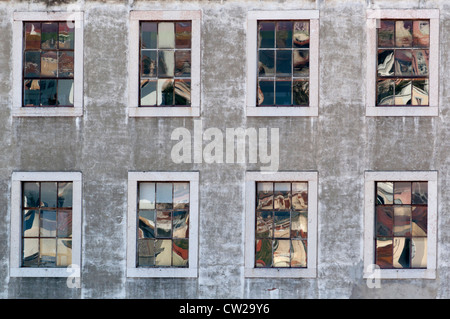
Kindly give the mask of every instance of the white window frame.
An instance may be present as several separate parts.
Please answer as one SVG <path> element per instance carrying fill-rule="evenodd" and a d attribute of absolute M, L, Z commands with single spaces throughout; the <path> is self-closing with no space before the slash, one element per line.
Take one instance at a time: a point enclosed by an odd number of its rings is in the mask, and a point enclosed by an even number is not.
<path fill-rule="evenodd" d="M 127 269 L 126 276 L 140 278 L 162 277 L 173 278 L 196 278 L 198 275 L 198 239 L 199 201 L 198 195 L 199 191 L 199 172 L 128 172 L 128 202 L 127 225 Z M 175 267 L 136 267 L 137 263 L 137 235 L 138 231 L 137 224 L 137 195 L 139 182 L 189 182 L 190 188 L 189 219 L 189 253 L 188 262 L 189 266 L 187 268 Z"/>
<path fill-rule="evenodd" d="M 82 174 L 78 172 L 12 172 L 11 197 L 11 232 L 10 237 L 11 241 L 10 260 L 10 277 L 80 277 L 81 259 L 82 211 Z M 69 181 L 73 182 L 72 224 L 72 265 L 76 267 L 58 268 L 43 268 L 21 267 L 22 245 L 22 182 L 29 181 L 43 182 L 50 181 Z"/>
<path fill-rule="evenodd" d="M 129 77 L 129 86 L 128 115 L 131 117 L 196 117 L 200 116 L 200 45 L 201 21 L 201 10 L 183 11 L 177 11 L 155 10 L 153 11 L 131 11 L 129 25 L 129 59 L 128 63 Z M 139 80 L 139 59 L 140 55 L 139 40 L 139 29 L 140 21 L 169 21 L 192 20 L 191 57 L 191 106 L 174 106 L 166 107 L 162 106 L 156 107 L 139 107 L 139 91 L 140 87 Z"/>
<path fill-rule="evenodd" d="M 407 9 L 403 10 L 393 9 L 375 9 L 373 10 L 367 10 L 367 27 L 366 31 L 367 45 L 367 56 L 366 61 L 367 65 L 366 82 L 366 116 L 439 116 L 439 17 L 439 9 Z M 376 63 L 377 51 L 377 24 L 380 19 L 430 19 L 429 76 L 429 106 L 376 106 L 376 77 L 377 67 Z"/>
<path fill-rule="evenodd" d="M 290 10 L 288 11 L 249 11 L 247 17 L 247 88 L 246 115 L 250 117 L 263 116 L 271 117 L 288 116 L 300 116 L 311 117 L 318 116 L 319 92 L 319 10 Z M 257 28 L 258 20 L 310 20 L 310 39 L 309 84 L 310 93 L 308 106 L 262 106 L 258 107 L 256 104 L 257 96 L 257 74 L 258 70 L 257 51 L 257 44 L 258 32 Z"/>
<path fill-rule="evenodd" d="M 246 172 L 245 179 L 245 264 L 244 273 L 245 277 L 252 278 L 315 278 L 317 275 L 317 220 L 318 204 L 317 200 L 318 196 L 318 172 L 279 172 L 271 174 L 260 172 Z M 256 193 L 256 182 L 279 182 L 308 182 L 308 235 L 307 268 L 255 268 L 255 227 Z"/>
<path fill-rule="evenodd" d="M 83 12 L 14 12 L 13 17 L 13 47 L 12 51 L 13 57 L 13 96 L 12 115 L 16 117 L 78 117 L 83 115 L 83 41 Z M 73 94 L 74 102 L 73 106 L 67 107 L 22 107 L 23 97 L 23 21 L 74 21 L 75 28 L 74 63 L 74 90 Z"/>
<path fill-rule="evenodd" d="M 436 279 L 437 249 L 437 185 L 438 173 L 435 171 L 365 171 L 364 201 L 364 278 L 395 279 L 411 279 L 415 278 L 424 279 Z M 375 226 L 375 196 L 376 192 L 375 185 L 375 181 L 424 181 L 428 182 L 428 198 L 427 245 L 427 269 L 380 269 L 375 266 L 375 248 L 374 244 Z"/>

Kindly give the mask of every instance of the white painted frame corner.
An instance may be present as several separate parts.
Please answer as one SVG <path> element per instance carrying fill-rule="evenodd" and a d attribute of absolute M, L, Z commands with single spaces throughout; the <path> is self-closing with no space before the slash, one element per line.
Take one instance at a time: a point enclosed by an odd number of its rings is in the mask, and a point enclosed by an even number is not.
<path fill-rule="evenodd" d="M 366 32 L 367 44 L 366 61 L 367 65 L 366 74 L 366 116 L 439 116 L 439 9 L 372 9 L 366 11 L 367 19 L 367 25 Z M 429 65 L 429 106 L 376 106 L 376 77 L 377 67 L 376 63 L 377 37 L 377 21 L 380 19 L 430 19 L 430 50 Z"/>
<path fill-rule="evenodd" d="M 11 197 L 11 213 L 10 256 L 10 277 L 80 277 L 82 237 L 82 174 L 78 172 L 12 172 Z M 28 181 L 44 182 L 49 181 L 73 181 L 72 224 L 72 265 L 78 266 L 75 268 L 43 268 L 21 267 L 22 237 L 22 183 Z"/>
<path fill-rule="evenodd" d="M 247 30 L 246 65 L 247 69 L 246 84 L 247 93 L 246 104 L 246 115 L 253 117 L 276 117 L 285 116 L 289 117 L 293 116 L 312 117 L 318 116 L 319 94 L 319 10 L 304 10 L 272 11 L 249 11 L 247 15 Z M 309 106 L 288 106 L 260 107 L 256 106 L 257 94 L 257 72 L 258 68 L 257 53 L 257 38 L 258 34 L 257 27 L 258 20 L 310 20 L 310 62 L 309 88 L 310 92 L 309 101 Z"/>
<path fill-rule="evenodd" d="M 128 175 L 127 232 L 127 267 L 126 276 L 130 278 L 194 278 L 198 277 L 198 247 L 199 235 L 198 231 L 199 223 L 199 172 L 129 172 Z M 137 215 L 137 200 L 138 182 L 147 182 L 178 182 L 182 181 L 189 182 L 190 188 L 190 205 L 189 210 L 190 214 L 189 231 L 189 253 L 188 262 L 189 266 L 187 268 L 173 267 L 137 267 Z"/>
<path fill-rule="evenodd" d="M 363 278 L 374 278 L 376 275 L 380 279 L 436 279 L 437 255 L 437 222 L 438 196 L 437 191 L 438 175 L 438 171 L 365 171 L 364 194 L 364 271 Z M 379 269 L 378 274 L 374 275 L 373 270 L 375 251 L 374 237 L 375 233 L 375 196 L 376 192 L 375 185 L 376 181 L 428 181 L 428 219 L 427 223 L 428 227 L 427 232 L 427 269 Z"/>
<path fill-rule="evenodd" d="M 270 175 L 260 172 L 246 172 L 245 179 L 245 243 L 244 276 L 248 278 L 315 278 L 317 275 L 317 268 L 318 212 L 318 172 L 302 172 L 296 171 L 294 172 L 278 172 Z M 255 228 L 256 182 L 278 182 L 276 181 L 285 182 L 308 182 L 308 235 L 307 268 L 255 268 Z"/>
<path fill-rule="evenodd" d="M 79 117 L 83 116 L 83 87 L 84 83 L 83 76 L 83 57 L 84 51 L 83 36 L 84 12 L 14 12 L 13 17 L 13 46 L 12 51 L 13 57 L 13 93 L 12 116 L 17 117 Z M 23 77 L 22 73 L 23 65 L 23 22 L 27 21 L 74 21 L 75 26 L 74 63 L 74 84 L 73 93 L 74 105 L 70 107 L 23 107 Z"/>
<path fill-rule="evenodd" d="M 153 10 L 151 11 L 131 11 L 129 25 L 129 49 L 128 72 L 128 88 L 129 92 L 128 99 L 128 117 L 200 117 L 201 105 L 201 94 L 201 26 L 202 12 L 198 10 Z M 182 20 L 191 20 L 192 24 L 191 53 L 191 106 L 152 107 L 139 107 L 139 26 L 141 21 L 179 21 Z"/>

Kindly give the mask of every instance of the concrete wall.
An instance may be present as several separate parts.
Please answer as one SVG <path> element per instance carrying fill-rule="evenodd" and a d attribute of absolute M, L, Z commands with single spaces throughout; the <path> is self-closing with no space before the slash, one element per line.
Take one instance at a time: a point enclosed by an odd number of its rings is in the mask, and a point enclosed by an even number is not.
<path fill-rule="evenodd" d="M 406 1 L 368 0 L 243 0 L 87 1 L 1 1 L 0 6 L 0 208 L 0 298 L 362 298 L 391 297 L 450 298 L 449 276 L 450 236 L 447 207 L 450 203 L 447 178 L 449 174 L 450 162 L 447 157 L 450 144 L 449 109 L 450 40 L 446 31 L 450 26 L 450 7 L 446 1 L 410 0 Z M 169 155 L 174 142 L 170 138 L 171 132 L 178 126 L 193 130 L 193 118 L 131 118 L 127 117 L 128 51 L 128 19 L 130 10 L 151 10 L 155 9 L 202 9 L 201 52 L 202 56 L 201 117 L 204 128 L 280 128 L 280 170 L 314 170 L 319 172 L 318 253 L 318 273 L 315 279 L 245 279 L 243 275 L 244 259 L 244 177 L 246 170 L 258 170 L 261 164 L 174 164 Z M 436 280 L 383 280 L 379 289 L 369 289 L 363 277 L 363 184 L 365 170 L 439 170 L 438 267 Z M 440 8 L 440 117 L 392 117 L 365 118 L 366 8 Z M 245 116 L 246 94 L 245 54 L 246 50 L 246 12 L 260 9 L 320 9 L 320 93 L 319 116 L 312 118 L 249 118 Z M 81 288 L 67 289 L 65 278 L 12 278 L 8 277 L 11 172 L 16 171 L 81 171 L 83 175 L 83 227 Z M 200 171 L 199 273 L 197 279 L 150 279 L 126 278 L 126 240 L 127 171 L 159 171 Z M 15 118 L 11 117 L 12 17 L 13 11 L 64 11 L 68 4 L 76 4 L 85 13 L 84 30 L 84 116 L 80 118 Z"/>

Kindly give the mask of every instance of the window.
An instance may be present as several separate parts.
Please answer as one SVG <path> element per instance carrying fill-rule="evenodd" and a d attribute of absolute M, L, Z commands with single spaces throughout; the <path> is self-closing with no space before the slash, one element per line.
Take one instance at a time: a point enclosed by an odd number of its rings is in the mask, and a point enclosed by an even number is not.
<path fill-rule="evenodd" d="M 438 56 L 438 28 L 439 10 L 370 10 L 368 14 L 368 66 L 368 74 L 374 79 L 368 79 L 368 88 L 369 94 L 368 99 L 367 115 L 402 116 L 414 115 L 437 116 L 438 95 L 438 74 L 437 70 Z"/>
<path fill-rule="evenodd" d="M 436 198 L 436 186 L 437 176 L 436 172 L 366 172 L 365 206 L 365 225 L 366 229 L 365 244 L 365 268 L 372 264 L 380 268 L 382 278 L 435 278 L 436 240 L 436 211 L 437 207 Z"/>
<path fill-rule="evenodd" d="M 134 172 L 129 173 L 128 238 L 127 277 L 197 277 L 198 211 L 198 173 L 150 172 L 141 173 Z"/>
<path fill-rule="evenodd" d="M 81 173 L 47 173 L 37 172 L 35 173 L 13 173 L 12 179 L 11 232 L 11 276 L 52 277 L 66 277 L 74 274 L 66 269 L 73 264 L 80 266 L 81 232 Z"/>
<path fill-rule="evenodd" d="M 246 236 L 245 259 L 245 277 L 316 277 L 316 272 L 317 208 L 317 172 L 280 172 L 273 175 L 269 175 L 257 172 L 247 172 L 246 177 Z"/>
<path fill-rule="evenodd" d="M 14 95 L 13 116 L 82 116 L 82 104 L 83 68 L 82 64 L 83 48 L 82 37 L 83 33 L 81 23 L 83 17 L 81 13 L 14 13 L 14 38 L 13 49 L 15 61 L 14 66 Z"/>
<path fill-rule="evenodd" d="M 318 116 L 318 11 L 311 10 L 309 11 L 252 11 L 248 13 L 247 60 L 248 65 L 247 84 L 248 97 L 247 102 L 247 116 Z"/>
<path fill-rule="evenodd" d="M 200 86 L 200 21 L 201 15 L 200 11 L 135 11 L 130 13 L 130 74 L 136 74 L 136 77 L 130 77 L 130 89 L 129 116 L 199 116 L 200 104 L 199 94 Z"/>

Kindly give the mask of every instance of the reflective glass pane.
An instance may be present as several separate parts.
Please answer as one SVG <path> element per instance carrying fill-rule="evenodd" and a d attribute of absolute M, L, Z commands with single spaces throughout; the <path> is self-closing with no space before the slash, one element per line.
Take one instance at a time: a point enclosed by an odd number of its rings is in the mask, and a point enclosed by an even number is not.
<path fill-rule="evenodd" d="M 23 207 L 39 207 L 39 201 L 40 203 L 39 196 L 39 183 L 33 182 L 24 182 L 23 185 Z"/>
<path fill-rule="evenodd" d="M 289 267 L 290 265 L 290 240 L 274 240 L 273 243 L 273 267 Z"/>
<path fill-rule="evenodd" d="M 58 185 L 58 207 L 72 207 L 73 195 L 73 183 L 71 182 L 59 182 Z"/>
<path fill-rule="evenodd" d="M 174 66 L 175 68 L 174 59 L 174 51 L 164 50 L 160 50 L 162 51 L 158 51 L 158 77 L 173 77 L 174 75 Z"/>
<path fill-rule="evenodd" d="M 40 75 L 41 61 L 41 55 L 39 51 L 26 51 L 24 54 L 24 76 L 27 77 L 39 77 Z"/>
<path fill-rule="evenodd" d="M 57 242 L 57 257 L 56 266 L 61 267 L 66 267 L 72 264 L 72 240 L 68 239 L 58 239 Z"/>
<path fill-rule="evenodd" d="M 24 106 L 39 106 L 40 104 L 40 80 L 25 80 L 24 83 Z"/>
<path fill-rule="evenodd" d="M 177 49 L 186 48 L 190 48 L 191 46 L 191 33 L 192 31 L 191 22 L 179 22 L 175 23 L 175 46 Z"/>
<path fill-rule="evenodd" d="M 175 93 L 175 105 L 190 105 L 191 103 L 191 81 L 189 80 L 178 80 L 178 79 L 174 81 L 175 85 L 174 89 Z"/>
<path fill-rule="evenodd" d="M 156 238 L 155 232 L 156 216 L 156 212 L 153 210 L 140 210 L 138 218 L 139 218 L 138 225 L 138 237 L 139 239 L 144 238 Z"/>
<path fill-rule="evenodd" d="M 292 82 L 290 81 L 276 81 L 275 83 L 276 99 L 276 105 L 288 105 L 292 104 Z"/>
<path fill-rule="evenodd" d="M 162 79 L 157 81 L 157 99 L 158 105 L 173 105 L 174 103 L 174 80 L 168 80 Z"/>
<path fill-rule="evenodd" d="M 277 22 L 276 31 L 276 44 L 277 48 L 292 48 L 293 38 L 293 22 L 289 21 L 279 21 Z"/>
<path fill-rule="evenodd" d="M 296 21 L 293 26 L 294 30 L 293 37 L 293 43 L 294 47 L 305 48 L 309 48 L 310 39 L 309 22 L 307 21 Z"/>
<path fill-rule="evenodd" d="M 400 20 L 401 21 L 396 21 L 395 30 L 395 43 L 397 47 L 411 47 L 413 43 L 412 26 L 412 21 Z"/>
<path fill-rule="evenodd" d="M 40 105 L 46 106 L 55 105 L 56 105 L 57 100 L 56 96 L 57 88 L 57 80 L 40 80 L 40 87 L 41 91 L 40 92 L 41 94 L 40 99 L 41 97 Z"/>
<path fill-rule="evenodd" d="M 299 77 L 308 77 L 309 75 L 309 50 L 293 50 L 293 75 Z"/>
<path fill-rule="evenodd" d="M 157 61 L 156 57 L 157 55 L 157 51 L 142 50 L 141 53 L 141 76 L 144 77 L 156 77 L 156 69 Z"/>
<path fill-rule="evenodd" d="M 411 254 L 410 247 L 410 243 L 411 239 L 409 238 L 399 237 L 395 237 L 393 240 L 393 267 L 396 268 L 409 268 L 410 266 L 410 258 Z"/>
<path fill-rule="evenodd" d="M 411 105 L 412 91 L 412 83 L 411 79 L 397 79 L 395 83 L 395 105 Z"/>
<path fill-rule="evenodd" d="M 377 182 L 376 185 L 377 191 L 376 189 L 377 195 L 376 193 L 377 199 L 376 204 L 393 204 L 393 183 L 391 182 Z"/>
<path fill-rule="evenodd" d="M 28 22 L 30 23 L 25 23 L 24 27 L 25 31 L 25 50 L 34 49 L 40 49 L 41 47 L 41 24 L 38 22 Z"/>
<path fill-rule="evenodd" d="M 73 106 L 74 102 L 73 92 L 73 88 L 74 80 L 70 79 L 59 79 L 57 82 L 57 94 L 58 102 L 57 104 L 61 106 Z"/>
<path fill-rule="evenodd" d="M 429 51 L 427 50 L 413 50 L 413 71 L 414 75 L 425 76 L 429 75 L 428 74 L 429 66 Z"/>
<path fill-rule="evenodd" d="M 291 207 L 291 184 L 289 183 L 275 183 L 274 188 L 274 209 L 290 209 Z"/>
<path fill-rule="evenodd" d="M 378 76 L 393 76 L 394 74 L 394 50 L 378 50 L 378 63 L 377 70 Z"/>
<path fill-rule="evenodd" d="M 415 204 L 427 204 L 428 192 L 428 183 L 426 182 L 413 182 L 412 185 L 412 203 Z"/>
<path fill-rule="evenodd" d="M 411 234 L 411 207 L 409 206 L 395 206 L 394 209 L 394 235 L 397 236 L 410 236 Z"/>
<path fill-rule="evenodd" d="M 139 209 L 155 209 L 156 189 L 156 184 L 151 182 L 142 182 L 140 183 L 139 184 Z"/>
<path fill-rule="evenodd" d="M 258 82 L 258 105 L 273 105 L 275 104 L 274 97 L 275 97 L 274 90 L 274 81 L 262 81 L 262 80 Z"/>
<path fill-rule="evenodd" d="M 173 199 L 174 209 L 185 209 L 189 207 L 189 183 L 185 182 L 182 182 L 178 183 L 173 183 L 173 189 L 174 197 Z"/>
<path fill-rule="evenodd" d="M 394 182 L 394 204 L 411 204 L 411 182 Z"/>
<path fill-rule="evenodd" d="M 172 212 L 166 211 L 157 211 L 156 218 L 156 234 L 157 238 L 168 238 L 172 237 Z"/>
<path fill-rule="evenodd" d="M 304 182 L 300 182 L 298 183 L 292 183 L 292 208 L 295 210 L 303 210 L 307 209 L 308 205 L 308 183 Z"/>
<path fill-rule="evenodd" d="M 259 61 L 258 65 L 259 71 L 258 70 L 259 74 L 260 77 L 267 76 L 274 76 L 275 74 L 275 50 L 259 50 Z"/>
<path fill-rule="evenodd" d="M 29 239 L 27 238 L 23 240 L 23 255 L 22 266 L 27 267 L 35 267 L 38 265 L 39 251 L 39 240 L 38 238 L 34 239 Z"/>
<path fill-rule="evenodd" d="M 55 182 L 42 182 L 41 185 L 41 207 L 57 207 L 57 183 Z"/>
<path fill-rule="evenodd" d="M 155 240 L 155 254 L 156 256 L 155 261 L 155 265 L 158 266 L 171 266 L 172 264 L 172 240 Z"/>
<path fill-rule="evenodd" d="M 41 210 L 40 215 L 40 236 L 43 237 L 56 237 L 56 226 L 57 228 L 56 221 L 56 211 L 53 211 Z"/>
<path fill-rule="evenodd" d="M 309 105 L 309 81 L 305 80 L 294 80 L 293 83 L 293 104 L 296 105 Z"/>
<path fill-rule="evenodd" d="M 138 266 L 154 266 L 155 264 L 155 240 L 141 239 L 139 240 L 138 241 Z"/>
<path fill-rule="evenodd" d="M 413 65 L 412 50 L 395 50 L 395 74 L 398 76 L 408 76 L 413 75 Z"/>
<path fill-rule="evenodd" d="M 381 268 L 392 268 L 393 262 L 393 242 L 392 238 L 379 238 L 377 239 L 376 240 L 376 265 L 377 265 Z"/>
<path fill-rule="evenodd" d="M 72 51 L 62 51 L 58 52 L 58 77 L 66 77 L 73 78 L 74 76 L 74 52 Z"/>
<path fill-rule="evenodd" d="M 42 23 L 41 46 L 42 49 L 56 49 L 57 47 L 58 35 L 58 31 L 59 27 L 57 22 L 48 22 L 50 23 L 45 22 L 47 23 Z"/>
<path fill-rule="evenodd" d="M 161 22 L 159 23 L 158 24 L 158 48 L 163 49 L 171 49 L 175 48 L 175 28 L 174 23 L 170 22 Z"/>
<path fill-rule="evenodd" d="M 260 212 L 256 212 L 256 230 L 255 234 L 256 238 L 272 238 L 273 236 L 273 212 L 269 211 L 264 211 Z"/>
<path fill-rule="evenodd" d="M 186 211 L 177 211 L 173 212 L 173 238 L 188 238 L 189 236 L 189 226 L 188 222 L 189 218 L 189 213 Z"/>
<path fill-rule="evenodd" d="M 290 213 L 288 212 L 274 212 L 274 238 L 289 238 L 290 236 Z"/>
<path fill-rule="evenodd" d="M 23 213 L 23 236 L 26 237 L 38 237 L 39 235 L 39 211 L 37 210 L 24 210 Z"/>
<path fill-rule="evenodd" d="M 58 74 L 58 62 L 57 51 L 43 51 L 41 55 L 41 76 L 46 77 L 56 77 Z"/>
<path fill-rule="evenodd" d="M 255 267 L 259 268 L 260 267 L 271 267 L 273 263 L 272 246 L 272 240 L 270 239 L 257 239 L 256 241 L 255 262 Z"/>
<path fill-rule="evenodd" d="M 189 241 L 186 239 L 174 239 L 172 245 L 173 252 L 172 259 L 172 265 L 176 267 L 183 267 L 188 265 L 189 249 Z"/>
<path fill-rule="evenodd" d="M 380 20 L 380 24 L 378 30 L 378 46 L 381 47 L 393 47 L 394 45 L 394 33 L 395 21 L 389 20 Z"/>
<path fill-rule="evenodd" d="M 273 208 L 273 183 L 257 183 L 257 209 L 268 210 L 274 209 Z"/>
<path fill-rule="evenodd" d="M 417 47 L 429 47 L 430 41 L 430 25 L 429 21 L 417 20 L 413 22 L 413 45 Z"/>
<path fill-rule="evenodd" d="M 74 49 L 74 21 L 69 21 L 65 22 L 60 22 L 59 25 L 58 44 L 58 48 L 61 49 Z"/>
<path fill-rule="evenodd" d="M 58 211 L 57 222 L 57 236 L 61 238 L 62 237 L 68 238 L 72 236 L 72 212 L 70 211 Z"/>
<path fill-rule="evenodd" d="M 156 49 L 157 47 L 157 23 L 155 22 L 145 22 L 141 23 L 141 48 L 144 49 Z"/>
<path fill-rule="evenodd" d="M 411 267 L 416 268 L 426 268 L 427 266 L 427 238 L 413 238 L 412 241 L 412 250 L 411 263 Z"/>
<path fill-rule="evenodd" d="M 308 226 L 308 216 L 307 212 L 301 212 L 297 211 L 295 212 L 291 212 L 291 232 L 290 237 L 293 238 L 307 238 Z"/>
<path fill-rule="evenodd" d="M 377 83 L 377 105 L 394 105 L 395 100 L 394 91 L 395 82 L 392 80 L 378 80 Z"/>
<path fill-rule="evenodd" d="M 427 236 L 427 207 L 425 206 L 413 206 L 412 209 L 412 236 Z"/>
<path fill-rule="evenodd" d="M 307 241 L 305 240 L 292 240 L 291 243 L 291 267 L 303 267 L 301 268 L 307 267 Z"/>
<path fill-rule="evenodd" d="M 39 262 L 39 266 L 44 267 L 55 267 L 56 263 L 56 239 L 41 238 L 39 241 L 40 245 L 39 250 L 40 255 Z"/>
<path fill-rule="evenodd" d="M 288 50 L 280 50 L 276 51 L 276 75 L 280 77 L 291 76 L 292 74 L 292 51 Z"/>
<path fill-rule="evenodd" d="M 189 51 L 181 50 L 183 51 L 175 51 L 175 68 L 174 75 L 177 77 L 190 77 L 191 75 L 191 53 L 190 49 Z"/>
<path fill-rule="evenodd" d="M 275 46 L 275 23 L 273 22 L 260 22 L 258 27 L 259 29 L 259 37 L 258 41 L 259 45 L 259 48 L 274 48 Z"/>
<path fill-rule="evenodd" d="M 159 209 L 170 209 L 172 208 L 173 196 L 172 183 L 157 183 L 156 186 L 156 208 Z"/>
<path fill-rule="evenodd" d="M 377 206 L 376 209 L 376 236 L 392 236 L 393 234 L 394 207 L 390 206 Z"/>
<path fill-rule="evenodd" d="M 157 103 L 157 81 L 147 80 L 141 80 L 141 84 L 140 93 L 141 95 L 140 100 L 140 104 L 143 106 L 155 106 Z"/>

